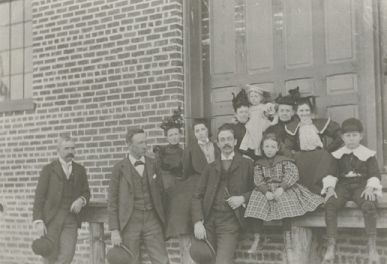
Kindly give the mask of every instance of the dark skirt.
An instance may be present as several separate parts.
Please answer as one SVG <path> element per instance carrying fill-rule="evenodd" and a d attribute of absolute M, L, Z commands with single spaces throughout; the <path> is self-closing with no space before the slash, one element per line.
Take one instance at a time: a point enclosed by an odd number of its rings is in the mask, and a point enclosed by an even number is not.
<path fill-rule="evenodd" d="M 198 180 L 199 182 L 200 175 L 193 175 L 187 179 L 183 181 L 177 181 L 175 186 L 168 189 L 167 192 L 167 209 L 166 207 L 167 216 L 166 229 L 165 233 L 167 239 L 181 235 L 192 234 L 193 232 L 193 227 L 191 213 L 191 207 L 192 197 L 196 187 Z"/>
<path fill-rule="evenodd" d="M 322 180 L 325 176 L 329 175 L 334 161 L 333 157 L 324 149 L 318 149 L 311 151 L 301 151 L 295 154 L 295 159 L 299 172 L 299 179 L 298 183 L 306 187 L 311 191 L 317 194 L 320 194 L 322 187 Z"/>

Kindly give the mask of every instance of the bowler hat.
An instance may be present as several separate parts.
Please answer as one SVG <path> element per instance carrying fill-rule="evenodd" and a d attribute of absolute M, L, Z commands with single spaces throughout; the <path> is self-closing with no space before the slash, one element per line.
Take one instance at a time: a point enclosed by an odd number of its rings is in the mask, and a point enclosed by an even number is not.
<path fill-rule="evenodd" d="M 107 254 L 107 259 L 110 264 L 128 264 L 132 263 L 135 259 L 133 254 L 125 245 L 121 244 L 120 246 L 115 246 L 110 249 Z"/>
<path fill-rule="evenodd" d="M 49 256 L 52 252 L 54 248 L 54 243 L 48 238 L 44 236 L 37 239 L 32 242 L 32 247 L 31 245 L 33 252 L 37 255 L 41 255 L 39 256 L 45 257 Z"/>
<path fill-rule="evenodd" d="M 199 240 L 193 237 L 190 249 L 190 254 L 192 259 L 197 263 L 211 263 L 215 260 L 216 254 L 214 247 L 211 244 L 207 239 L 201 240 Z"/>
<path fill-rule="evenodd" d="M 342 124 L 341 129 L 342 133 L 353 132 L 361 132 L 363 131 L 363 127 L 362 124 L 360 120 L 355 118 L 351 118 L 344 120 Z"/>

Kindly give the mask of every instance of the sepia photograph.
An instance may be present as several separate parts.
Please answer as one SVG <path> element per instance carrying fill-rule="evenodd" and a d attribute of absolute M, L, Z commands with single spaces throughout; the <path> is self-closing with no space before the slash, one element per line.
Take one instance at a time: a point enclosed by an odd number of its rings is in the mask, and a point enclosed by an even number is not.
<path fill-rule="evenodd" d="M 0 264 L 387 264 L 387 0 L 0 0 Z"/>

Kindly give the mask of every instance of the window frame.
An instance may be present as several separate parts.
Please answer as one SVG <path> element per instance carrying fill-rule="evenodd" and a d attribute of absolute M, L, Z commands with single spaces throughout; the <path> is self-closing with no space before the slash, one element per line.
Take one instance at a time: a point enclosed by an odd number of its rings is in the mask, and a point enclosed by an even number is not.
<path fill-rule="evenodd" d="M 34 102 L 32 92 L 33 88 L 31 83 L 31 97 L 26 97 L 18 99 L 11 99 L 9 94 L 4 101 L 0 101 L 0 113 L 20 111 L 27 111 L 36 109 L 36 105 Z M 23 26 L 23 64 L 25 64 L 25 49 L 30 46 L 31 50 L 33 46 L 32 40 L 29 46 L 24 44 L 25 35 L 25 26 Z M 31 69 L 31 72 L 25 72 L 25 65 L 23 65 L 23 96 L 25 96 L 25 78 L 26 74 L 31 74 L 33 77 L 33 69 Z M 25 20 L 25 1 L 29 0 L 23 0 L 23 24 L 25 24 L 27 20 Z M 0 0 L 0 4 L 7 3 L 11 3 L 17 0 Z M 11 73 L 7 77 L 9 78 L 13 77 Z M 32 62 L 32 50 L 31 51 L 31 64 Z M 11 47 L 9 47 L 9 51 L 11 51 Z M 9 86 L 8 89 L 13 90 Z M 32 17 L 30 22 L 32 23 Z"/>

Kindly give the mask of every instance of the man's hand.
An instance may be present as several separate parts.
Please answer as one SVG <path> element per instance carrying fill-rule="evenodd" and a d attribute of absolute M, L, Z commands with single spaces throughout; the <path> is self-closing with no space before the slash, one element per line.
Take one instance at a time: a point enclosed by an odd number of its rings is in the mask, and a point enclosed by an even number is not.
<path fill-rule="evenodd" d="M 330 197 L 334 196 L 337 199 L 338 198 L 336 193 L 333 187 L 328 187 L 326 193 L 324 200 L 325 200 L 325 204 L 330 198 Z"/>
<path fill-rule="evenodd" d="M 84 205 L 84 202 L 82 198 L 79 198 L 73 202 L 71 206 L 70 211 L 76 214 L 78 214 Z"/>
<path fill-rule="evenodd" d="M 245 203 L 245 198 L 242 196 L 233 196 L 231 197 L 226 200 L 229 205 L 233 210 L 238 208 L 243 204 Z"/>
<path fill-rule="evenodd" d="M 204 226 L 202 222 L 203 221 L 199 221 L 195 223 L 194 228 L 194 232 L 195 238 L 199 239 L 200 240 L 206 239 L 206 231 Z"/>
<path fill-rule="evenodd" d="M 37 233 L 39 237 L 45 236 L 47 234 L 47 230 L 45 225 L 43 221 L 40 221 L 34 224 L 34 228 Z"/>
<path fill-rule="evenodd" d="M 112 230 L 111 233 L 111 241 L 114 247 L 115 246 L 120 246 L 120 245 L 122 242 L 121 236 L 119 230 Z"/>
<path fill-rule="evenodd" d="M 284 189 L 281 187 L 280 187 L 275 190 L 273 196 L 274 194 L 274 199 L 276 199 L 276 200 L 284 193 Z"/>
<path fill-rule="evenodd" d="M 374 201 L 376 200 L 376 195 L 375 195 L 373 187 L 366 187 L 364 191 L 361 193 L 361 197 L 364 197 L 365 200 Z"/>
<path fill-rule="evenodd" d="M 269 201 L 274 199 L 274 194 L 272 192 L 268 191 L 268 193 L 267 191 L 265 195 L 267 199 L 268 201 L 269 199 Z"/>

